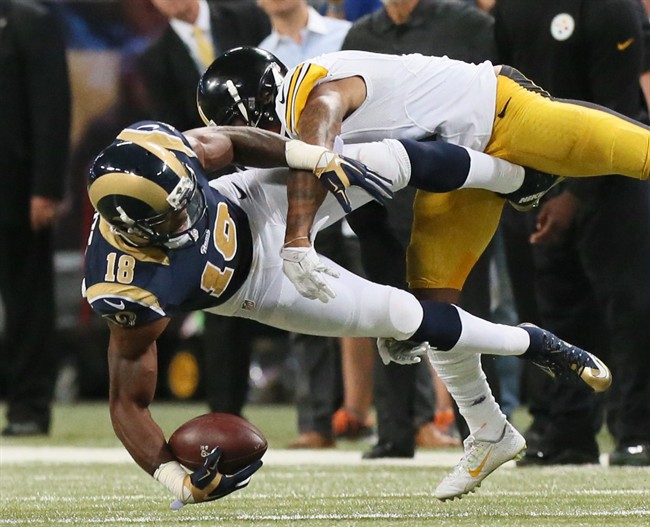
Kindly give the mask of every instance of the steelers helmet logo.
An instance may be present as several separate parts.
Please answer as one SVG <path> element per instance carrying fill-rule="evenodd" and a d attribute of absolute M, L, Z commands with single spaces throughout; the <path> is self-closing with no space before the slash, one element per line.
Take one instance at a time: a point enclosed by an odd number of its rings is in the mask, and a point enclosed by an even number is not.
<path fill-rule="evenodd" d="M 551 23 L 550 31 L 554 39 L 558 41 L 564 41 L 568 39 L 573 35 L 575 28 L 575 20 L 569 13 L 561 13 L 554 17 Z"/>

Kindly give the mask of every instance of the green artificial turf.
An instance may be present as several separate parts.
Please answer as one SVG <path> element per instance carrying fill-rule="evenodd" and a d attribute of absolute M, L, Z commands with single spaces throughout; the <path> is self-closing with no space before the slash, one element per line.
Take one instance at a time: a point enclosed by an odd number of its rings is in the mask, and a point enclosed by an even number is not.
<path fill-rule="evenodd" d="M 449 469 L 445 467 L 393 466 L 370 462 L 352 465 L 284 464 L 267 463 L 254 477 L 248 488 L 213 503 L 187 506 L 175 513 L 168 508 L 171 498 L 166 490 L 132 463 L 90 464 L 59 463 L 54 454 L 51 461 L 14 464 L 5 461 L 6 447 L 22 446 L 37 449 L 48 447 L 119 447 L 119 442 L 114 438 L 105 403 L 56 406 L 52 433 L 48 438 L 0 439 L 0 525 L 50 526 L 65 525 L 90 526 L 248 526 L 399 526 L 410 527 L 433 526 L 527 526 L 619 526 L 642 527 L 650 524 L 650 470 L 646 468 L 618 468 L 601 466 L 548 468 L 502 468 L 487 478 L 478 492 L 457 501 L 442 503 L 431 496 L 436 486 Z M 281 448 L 295 435 L 295 410 L 286 406 L 250 406 L 246 416 L 267 434 L 271 449 Z M 205 411 L 204 405 L 163 403 L 154 405 L 154 414 L 167 434 L 186 420 Z M 338 448 L 362 452 L 369 444 L 345 442 Z"/>

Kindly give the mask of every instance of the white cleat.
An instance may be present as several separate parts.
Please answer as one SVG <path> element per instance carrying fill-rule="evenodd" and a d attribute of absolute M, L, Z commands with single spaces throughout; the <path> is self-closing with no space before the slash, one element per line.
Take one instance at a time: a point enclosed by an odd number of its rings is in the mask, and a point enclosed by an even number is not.
<path fill-rule="evenodd" d="M 477 440 L 471 435 L 466 438 L 464 442 L 465 455 L 461 459 L 457 466 L 442 481 L 435 490 L 434 496 L 443 501 L 459 498 L 466 494 L 474 491 L 489 474 L 508 461 L 519 458 L 521 453 L 526 447 L 525 439 L 510 423 L 506 422 L 501 438 L 495 441 L 483 441 Z"/>

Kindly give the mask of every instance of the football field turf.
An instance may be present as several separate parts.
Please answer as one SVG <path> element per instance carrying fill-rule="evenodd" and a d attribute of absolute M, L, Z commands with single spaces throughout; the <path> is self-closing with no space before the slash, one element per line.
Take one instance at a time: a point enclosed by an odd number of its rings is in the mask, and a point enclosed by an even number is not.
<path fill-rule="evenodd" d="M 361 461 L 361 451 L 368 448 L 368 443 L 341 442 L 336 450 L 291 452 L 282 448 L 295 433 L 295 409 L 285 406 L 250 406 L 246 416 L 266 434 L 270 444 L 263 467 L 253 478 L 249 487 L 214 503 L 187 506 L 176 512 L 169 510 L 170 494 L 132 462 L 112 433 L 105 402 L 55 407 L 53 431 L 49 438 L 0 439 L 0 525 L 207 526 L 444 526 L 622 526 L 641 527 L 650 525 L 650 469 L 599 466 L 550 468 L 516 468 L 510 463 L 487 478 L 478 492 L 455 501 L 443 503 L 432 497 L 433 490 L 461 454 L 459 449 L 419 451 L 415 460 Z M 206 411 L 201 404 L 156 404 L 152 411 L 168 435 L 185 420 Z"/>

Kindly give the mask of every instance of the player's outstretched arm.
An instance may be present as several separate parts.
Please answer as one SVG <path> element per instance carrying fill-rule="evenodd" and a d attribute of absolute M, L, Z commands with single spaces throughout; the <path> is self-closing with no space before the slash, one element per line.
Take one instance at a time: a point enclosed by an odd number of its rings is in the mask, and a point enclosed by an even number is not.
<path fill-rule="evenodd" d="M 326 194 L 325 188 L 320 185 L 313 186 L 311 182 L 312 174 L 296 171 L 289 179 L 287 189 L 288 201 L 287 224 L 284 243 L 279 255 L 283 260 L 283 271 L 301 295 L 310 299 L 316 299 L 326 302 L 335 297 L 334 291 L 327 282 L 326 275 L 331 277 L 338 278 L 338 272 L 329 268 L 322 263 L 313 245 L 320 224 L 314 225 L 314 218 Z"/>
<path fill-rule="evenodd" d="M 346 190 L 353 185 L 363 189 L 382 205 L 393 196 L 390 179 L 381 175 L 370 169 L 361 162 L 339 154 L 321 146 L 307 144 L 298 140 L 293 140 L 288 142 L 285 149 L 287 162 L 291 168 L 310 170 L 320 181 L 327 190 L 332 193 L 346 213 L 350 213 L 352 209 Z"/>
<path fill-rule="evenodd" d="M 285 155 L 285 145 L 288 140 L 278 134 L 261 129 L 250 127 L 226 126 L 221 127 L 210 126 L 190 130 L 183 132 L 190 142 L 204 168 L 208 171 L 214 171 L 233 163 L 254 167 L 267 168 L 288 166 Z"/>
<path fill-rule="evenodd" d="M 288 178 L 289 216 L 288 236 L 296 238 L 308 237 L 315 214 L 327 193 L 321 185 L 315 184 L 314 174 L 303 170 L 315 170 L 321 153 L 328 150 L 318 146 L 318 155 L 307 160 L 294 154 L 292 163 L 286 157 L 293 158 L 284 151 L 288 140 L 275 133 L 252 127 L 216 127 L 212 126 L 190 130 L 183 133 L 190 142 L 204 168 L 209 171 L 221 168 L 231 163 L 235 163 L 263 168 L 268 167 L 286 167 L 302 169 Z M 294 245 L 310 245 L 297 243 Z"/>
<path fill-rule="evenodd" d="M 134 327 L 122 327 L 109 321 L 110 335 L 108 353 L 109 377 L 109 401 L 110 415 L 115 433 L 138 465 L 152 476 L 159 464 L 176 459 L 167 446 L 163 432 L 155 422 L 148 410 L 154 396 L 158 373 L 156 340 L 168 324 L 169 318 L 163 318 L 145 325 Z"/>
<path fill-rule="evenodd" d="M 325 197 L 325 188 L 333 194 L 347 213 L 352 209 L 345 189 L 353 185 L 361 187 L 377 200 L 382 201 L 391 197 L 390 182 L 371 171 L 364 165 L 333 152 L 335 137 L 340 133 L 341 123 L 346 114 L 359 106 L 366 97 L 365 85 L 359 77 L 324 83 L 315 87 L 309 95 L 307 103 L 301 115 L 297 130 L 300 140 L 287 143 L 286 151 L 288 164 L 293 168 L 309 170 L 315 174 L 322 185 L 316 183 L 313 177 L 296 172 L 288 181 L 288 213 L 284 247 L 281 252 L 284 272 L 302 296 L 326 302 L 335 296 L 334 290 L 329 286 L 327 277 L 337 277 L 338 273 L 323 265 L 313 247 L 313 242 L 317 229 L 313 224 L 315 214 Z"/>
<path fill-rule="evenodd" d="M 369 169 L 360 162 L 342 156 L 322 146 L 310 145 L 298 140 L 288 140 L 275 133 L 251 127 L 212 127 L 194 129 L 184 132 L 204 167 L 209 171 L 217 170 L 231 163 L 235 163 L 262 168 L 286 166 L 296 169 L 307 170 L 313 173 L 308 176 L 301 175 L 289 183 L 290 187 L 296 181 L 300 195 L 304 195 L 307 188 L 314 195 L 325 195 L 313 178 L 314 174 L 325 188 L 333 194 L 346 212 L 351 212 L 350 203 L 345 190 L 351 186 L 359 186 L 368 192 L 371 196 L 382 204 L 392 196 L 390 181 Z"/>
<path fill-rule="evenodd" d="M 167 317 L 142 326 L 133 328 L 124 328 L 111 323 L 108 355 L 110 383 L 109 394 L 110 415 L 115 433 L 138 465 L 169 489 L 177 500 L 171 505 L 176 509 L 187 503 L 196 503 L 218 499 L 246 486 L 254 472 L 261 466 L 261 461 L 249 466 L 230 476 L 224 476 L 216 470 L 220 452 L 214 452 L 206 460 L 205 465 L 189 475 L 178 462 L 168 447 L 164 434 L 152 417 L 149 408 L 154 396 L 158 371 L 156 341 L 169 322 Z"/>

